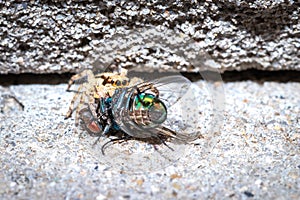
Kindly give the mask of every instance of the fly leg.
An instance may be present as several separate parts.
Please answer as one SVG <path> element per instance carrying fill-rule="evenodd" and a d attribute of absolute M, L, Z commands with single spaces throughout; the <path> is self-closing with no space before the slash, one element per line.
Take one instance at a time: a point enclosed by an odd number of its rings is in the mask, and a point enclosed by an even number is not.
<path fill-rule="evenodd" d="M 159 139 L 162 143 L 163 144 L 171 150 L 174 151 L 174 149 L 168 145 L 165 141 L 166 140 L 161 139 L 163 138 L 158 137 Z"/>
<path fill-rule="evenodd" d="M 161 136 L 156 136 L 158 137 L 154 137 L 156 138 L 164 145 L 172 151 L 174 151 L 174 149 L 168 145 L 165 141 Z M 155 145 L 154 144 L 154 148 L 157 150 Z"/>
<path fill-rule="evenodd" d="M 101 152 L 104 156 L 105 155 L 104 151 L 106 146 L 111 143 L 116 142 L 114 141 L 119 141 L 124 140 L 124 141 L 132 139 L 132 137 L 128 135 L 126 135 L 120 138 L 118 138 L 112 139 L 104 144 L 101 148 Z"/>
<path fill-rule="evenodd" d="M 109 133 L 111 126 L 111 124 L 107 124 L 105 127 L 103 132 L 102 133 L 93 144 L 94 147 L 99 141 L 102 135 L 107 135 Z"/>
<path fill-rule="evenodd" d="M 109 112 L 111 108 L 109 104 L 106 104 L 104 109 L 104 113 L 100 115 L 99 119 L 106 124 L 102 133 L 97 139 L 94 143 L 93 145 L 96 145 L 100 139 L 101 136 L 104 135 L 108 135 L 112 126 L 113 123 L 111 118 Z M 101 99 L 100 102 L 100 104 L 104 103 L 103 99 Z"/>

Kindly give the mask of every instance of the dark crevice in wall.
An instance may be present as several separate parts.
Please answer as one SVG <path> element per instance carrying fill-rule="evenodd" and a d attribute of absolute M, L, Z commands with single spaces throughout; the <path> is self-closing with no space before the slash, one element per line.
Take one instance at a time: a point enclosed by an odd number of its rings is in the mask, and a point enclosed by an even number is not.
<path fill-rule="evenodd" d="M 63 83 L 67 83 L 70 78 L 73 74 L 72 73 L 54 74 L 39 74 L 26 73 L 22 74 L 4 74 L 0 75 L 0 85 L 5 86 L 13 85 L 30 84 L 47 84 L 54 85 Z"/>
<path fill-rule="evenodd" d="M 300 71 L 292 70 L 271 71 L 265 71 L 253 69 L 248 69 L 250 70 L 240 71 L 242 72 L 236 71 L 229 71 L 224 73 L 223 80 L 225 82 L 249 81 L 254 81 L 263 83 L 264 82 L 280 82 L 284 83 L 289 82 L 300 82 Z"/>
<path fill-rule="evenodd" d="M 253 81 L 258 83 L 271 82 L 279 82 L 283 83 L 290 82 L 300 82 L 300 71 L 292 70 L 269 71 L 266 71 L 254 69 L 247 69 L 249 70 L 239 71 L 227 71 L 221 74 L 223 82 L 228 82 L 249 81 Z M 191 80 L 194 81 L 198 79 L 201 79 L 201 75 L 197 74 L 189 73 L 181 73 L 185 76 Z"/>
<path fill-rule="evenodd" d="M 290 82 L 300 82 L 300 71 L 287 70 L 277 71 L 266 71 L 251 69 L 247 70 L 241 71 L 228 71 L 221 74 L 222 78 L 224 82 L 252 81 L 260 83 L 267 82 L 283 82 L 281 83 Z M 0 74 L 0 85 L 5 86 L 13 85 L 30 84 L 48 84 L 53 85 L 67 83 L 68 81 L 74 73 L 52 74 L 37 74 L 26 73 L 22 74 Z M 180 73 L 184 76 L 188 78 L 193 81 L 197 81 L 198 80 L 203 79 L 200 73 Z M 140 72 L 136 72 L 132 74 L 135 76 L 142 77 L 145 73 Z M 166 73 L 167 76 L 171 73 Z M 163 77 L 164 73 L 161 74 Z"/>

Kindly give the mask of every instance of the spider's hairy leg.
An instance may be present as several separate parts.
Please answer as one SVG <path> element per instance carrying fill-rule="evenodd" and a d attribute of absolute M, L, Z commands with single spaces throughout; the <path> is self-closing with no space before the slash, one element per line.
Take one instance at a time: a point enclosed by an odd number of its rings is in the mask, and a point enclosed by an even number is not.
<path fill-rule="evenodd" d="M 133 86 L 142 82 L 144 81 L 140 78 L 134 77 L 132 78 L 131 78 L 129 83 L 128 86 Z"/>
<path fill-rule="evenodd" d="M 155 94 L 157 96 L 159 96 L 159 92 L 155 86 L 154 87 L 153 83 L 144 83 L 137 85 L 137 89 L 138 93 L 141 93 L 147 90 L 149 90 Z"/>
<path fill-rule="evenodd" d="M 86 97 L 85 93 L 82 93 L 80 97 L 79 102 L 76 109 L 75 120 L 75 126 L 77 127 L 79 125 L 80 113 L 81 108 L 85 103 L 85 95 Z"/>
<path fill-rule="evenodd" d="M 128 73 L 128 70 L 124 68 L 120 68 L 119 70 L 119 74 L 124 77 L 126 77 Z"/>
<path fill-rule="evenodd" d="M 81 94 L 78 105 L 77 105 L 76 109 L 75 122 L 75 126 L 78 126 L 80 117 L 80 111 L 82 110 L 82 106 L 88 106 L 94 117 L 97 117 L 95 104 L 95 100 L 93 96 L 94 91 L 92 89 L 89 84 L 90 83 L 83 83 L 81 86 L 80 90 Z"/>
<path fill-rule="evenodd" d="M 73 112 L 75 107 L 74 105 L 79 96 L 80 96 L 84 95 L 81 93 L 83 86 L 84 85 L 80 85 L 78 88 L 78 93 L 75 93 L 71 101 L 68 111 L 65 116 L 65 119 L 70 118 Z"/>
<path fill-rule="evenodd" d="M 91 112 L 94 117 L 97 118 L 97 110 L 96 112 L 97 107 L 95 102 L 95 98 L 91 95 L 87 95 L 88 100 L 86 101 L 88 101 L 88 105 Z"/>
<path fill-rule="evenodd" d="M 159 96 L 159 92 L 157 88 L 153 86 L 155 85 L 151 84 L 150 88 L 149 88 L 151 92 L 152 92 L 158 97 Z"/>
<path fill-rule="evenodd" d="M 84 77 L 87 77 L 87 82 L 89 82 L 89 81 L 94 79 L 94 75 L 92 71 L 93 70 L 86 69 L 88 70 L 85 70 L 78 74 L 72 76 L 69 81 L 68 84 L 67 91 L 70 91 L 71 86 L 73 85 L 75 81 L 80 79 Z"/>

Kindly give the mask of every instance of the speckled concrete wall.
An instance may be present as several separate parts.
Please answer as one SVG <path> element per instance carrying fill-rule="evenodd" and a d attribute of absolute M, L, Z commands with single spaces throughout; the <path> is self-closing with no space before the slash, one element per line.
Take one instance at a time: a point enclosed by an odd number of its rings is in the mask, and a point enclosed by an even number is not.
<path fill-rule="evenodd" d="M 106 58 L 109 57 L 111 62 L 127 66 L 133 66 L 138 63 L 142 66 L 155 58 L 163 63 L 155 62 L 159 69 L 162 65 L 164 70 L 174 69 L 182 71 L 196 71 L 200 69 L 195 63 L 187 64 L 176 57 L 178 52 L 170 53 L 164 49 L 151 48 L 147 47 L 154 40 L 171 40 L 163 33 L 172 31 L 179 38 L 187 38 L 195 43 L 199 51 L 204 52 L 215 61 L 214 67 L 218 68 L 222 71 L 254 68 L 268 70 L 277 70 L 286 69 L 299 70 L 300 25 L 299 20 L 300 4 L 295 1 L 263 1 L 259 0 L 248 2 L 237 0 L 199 1 L 139 1 L 117 0 L 104 2 L 100 1 L 32 1 L 28 2 L 0 0 L 0 73 L 22 73 L 26 72 L 39 73 L 51 73 L 76 72 L 83 68 L 92 67 L 103 68 L 110 63 Z M 141 29 L 149 26 L 158 28 L 159 38 L 142 34 Z M 137 36 L 142 42 L 134 48 L 128 40 L 122 40 L 123 36 L 132 36 L 127 33 L 135 34 L 135 30 Z M 174 41 L 173 49 L 179 48 L 183 42 L 179 39 Z M 195 52 L 195 48 L 184 48 L 181 50 L 187 54 Z M 119 51 L 119 46 L 132 52 Z M 115 48 L 109 48 L 115 44 Z"/>

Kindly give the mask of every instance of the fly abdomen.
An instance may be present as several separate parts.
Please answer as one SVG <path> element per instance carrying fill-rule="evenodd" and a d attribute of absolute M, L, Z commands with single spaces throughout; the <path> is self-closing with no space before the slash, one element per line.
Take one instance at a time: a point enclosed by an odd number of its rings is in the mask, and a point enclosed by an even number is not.
<path fill-rule="evenodd" d="M 149 117 L 149 114 L 147 110 L 135 110 L 132 112 L 130 112 L 130 119 L 133 120 L 136 124 L 144 126 L 147 126 L 151 124 L 151 121 Z"/>

